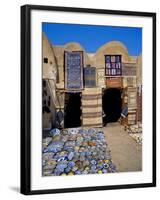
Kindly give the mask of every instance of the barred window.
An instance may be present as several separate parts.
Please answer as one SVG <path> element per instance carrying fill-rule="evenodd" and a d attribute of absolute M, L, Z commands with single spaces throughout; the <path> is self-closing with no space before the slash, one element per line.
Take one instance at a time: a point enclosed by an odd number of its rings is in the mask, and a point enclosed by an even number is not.
<path fill-rule="evenodd" d="M 48 63 L 48 58 L 45 57 L 44 59 L 44 63 Z"/>

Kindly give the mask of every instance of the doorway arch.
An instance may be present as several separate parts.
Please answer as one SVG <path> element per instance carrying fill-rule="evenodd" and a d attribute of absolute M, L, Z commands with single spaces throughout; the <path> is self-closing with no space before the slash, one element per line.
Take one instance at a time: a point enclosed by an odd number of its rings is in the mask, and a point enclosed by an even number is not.
<path fill-rule="evenodd" d="M 64 114 L 65 112 L 64 117 L 64 126 L 65 128 L 69 128 L 80 127 L 81 125 L 81 93 L 65 93 L 65 103 Z"/>
<path fill-rule="evenodd" d="M 103 93 L 102 100 L 102 106 L 104 115 L 103 119 L 103 123 L 106 124 L 110 122 L 114 122 L 118 121 L 119 117 L 120 119 L 121 114 L 122 106 L 121 89 L 119 88 L 108 88 L 110 89 L 105 89 Z"/>

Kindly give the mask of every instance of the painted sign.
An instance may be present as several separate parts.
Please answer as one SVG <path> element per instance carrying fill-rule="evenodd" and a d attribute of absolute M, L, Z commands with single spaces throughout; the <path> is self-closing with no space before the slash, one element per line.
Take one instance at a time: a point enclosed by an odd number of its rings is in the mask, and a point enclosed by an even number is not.
<path fill-rule="evenodd" d="M 65 52 L 65 88 L 68 90 L 76 90 L 83 89 L 83 78 L 82 80 L 83 74 L 83 52 L 81 51 L 75 51 L 73 52 Z"/>
<path fill-rule="evenodd" d="M 118 78 L 106 78 L 106 86 L 110 88 L 121 88 L 122 86 L 122 80 L 119 76 Z"/>

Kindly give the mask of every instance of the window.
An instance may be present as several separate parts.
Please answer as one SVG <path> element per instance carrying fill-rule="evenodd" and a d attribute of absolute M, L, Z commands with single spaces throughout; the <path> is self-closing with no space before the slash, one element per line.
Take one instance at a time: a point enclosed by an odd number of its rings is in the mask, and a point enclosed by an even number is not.
<path fill-rule="evenodd" d="M 121 55 L 105 55 L 105 75 L 112 76 L 121 76 L 122 74 L 122 66 L 121 59 Z"/>
<path fill-rule="evenodd" d="M 44 63 L 48 63 L 48 58 L 45 57 L 44 59 Z"/>

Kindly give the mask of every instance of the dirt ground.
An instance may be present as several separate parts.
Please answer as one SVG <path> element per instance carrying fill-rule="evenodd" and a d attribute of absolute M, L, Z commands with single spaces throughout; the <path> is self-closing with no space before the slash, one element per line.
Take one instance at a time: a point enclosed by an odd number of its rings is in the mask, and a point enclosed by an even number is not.
<path fill-rule="evenodd" d="M 111 151 L 112 160 L 115 165 L 116 165 L 118 173 L 119 172 L 140 171 L 142 170 L 142 145 L 139 144 L 134 140 L 130 137 L 126 131 L 124 131 L 124 127 L 117 122 L 115 123 L 111 123 L 107 124 L 107 126 L 103 128 L 106 138 L 108 145 Z"/>

